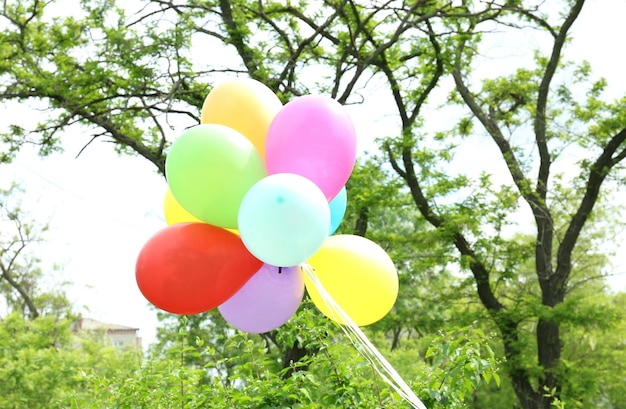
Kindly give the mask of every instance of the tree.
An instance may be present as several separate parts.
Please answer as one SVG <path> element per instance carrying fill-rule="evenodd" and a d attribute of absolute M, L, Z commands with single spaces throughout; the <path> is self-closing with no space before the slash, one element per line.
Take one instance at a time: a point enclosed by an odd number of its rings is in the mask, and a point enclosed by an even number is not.
<path fill-rule="evenodd" d="M 470 91 L 461 55 L 472 47 L 470 39 L 460 39 L 457 48 L 457 56 L 452 73 L 458 93 L 472 115 L 497 145 L 519 195 L 532 212 L 536 230 L 534 245 L 535 275 L 541 289 L 541 309 L 537 315 L 536 339 L 538 364 L 542 370 L 537 378 L 539 387 L 533 386 L 533 377 L 516 359 L 519 353 L 519 318 L 510 315 L 506 302 L 499 298 L 493 288 L 493 276 L 498 273 L 497 267 L 488 265 L 485 251 L 475 244 L 471 245 L 462 231 L 455 229 L 454 243 L 462 255 L 468 258 L 469 268 L 475 278 L 479 297 L 498 325 L 509 364 L 509 372 L 516 393 L 523 407 L 549 407 L 552 398 L 543 392 L 548 390 L 558 397 L 562 389 L 561 358 L 562 347 L 561 322 L 551 312 L 565 302 L 574 266 L 572 256 L 584 227 L 600 197 L 601 188 L 607 177 L 619 170 L 619 165 L 626 155 L 623 142 L 626 137 L 626 122 L 621 114 L 626 98 L 612 103 L 602 102 L 599 98 L 604 85 L 602 79 L 590 85 L 585 102 L 577 103 L 556 75 L 557 69 L 566 67 L 561 56 L 569 30 L 581 11 L 584 1 L 569 3 L 563 20 L 553 23 L 538 14 L 529 14 L 527 19 L 549 32 L 553 42 L 549 56 L 538 55 L 535 69 L 519 68 L 512 76 L 484 81 L 481 91 Z M 587 150 L 577 164 L 577 179 L 571 183 L 579 189 L 573 206 L 567 210 L 570 216 L 563 225 L 555 224 L 554 213 L 562 192 L 554 175 L 555 159 L 570 144 Z M 531 153 L 511 143 L 525 121 L 531 124 L 534 137 L 533 149 L 538 153 L 538 170 L 534 176 L 529 164 L 536 163 Z M 425 217 L 429 217 L 433 224 L 443 224 L 446 220 L 431 212 L 429 205 L 409 168 L 397 169 L 404 174 Z M 588 77 L 589 69 L 584 65 L 574 70 L 573 76 L 580 86 Z M 571 82 L 571 77 L 560 80 Z"/>
<path fill-rule="evenodd" d="M 36 318 L 42 315 L 49 315 L 61 317 L 67 315 L 70 310 L 70 305 L 62 290 L 53 288 L 44 288 L 41 281 L 44 274 L 40 266 L 40 261 L 35 255 L 35 245 L 43 239 L 43 234 L 47 229 L 47 225 L 41 225 L 33 220 L 29 220 L 29 216 L 21 209 L 19 198 L 21 191 L 18 186 L 13 185 L 6 190 L 0 190 L 0 260 L 0 295 L 3 299 L 8 313 L 15 312 L 32 319 Z"/>
<path fill-rule="evenodd" d="M 196 122 L 202 98 L 221 73 L 246 75 L 268 84 L 284 101 L 307 92 L 323 92 L 348 105 L 371 97 L 370 85 L 375 83 L 397 119 L 398 128 L 385 134 L 381 144 L 387 163 L 402 179 L 415 210 L 432 228 L 432 237 L 456 250 L 459 270 L 471 279 L 478 299 L 498 330 L 513 388 L 522 408 L 547 408 L 561 396 L 566 383 L 563 353 L 563 320 L 556 312 L 567 306 L 573 275 L 578 267 L 573 255 L 603 193 L 611 191 L 610 179 L 619 180 L 622 161 L 626 155 L 626 98 L 606 102 L 601 96 L 607 82 L 593 79 L 589 63 L 571 65 L 562 57 L 572 26 L 583 9 L 584 0 L 560 2 L 560 14 L 551 13 L 546 4 L 527 1 L 485 2 L 394 1 L 385 3 L 338 0 L 316 5 L 243 1 L 203 1 L 186 4 L 156 0 L 147 2 L 136 14 L 128 14 L 109 0 L 84 2 L 84 16 L 47 18 L 43 1 L 7 2 L 1 13 L 8 28 L 0 36 L 0 94 L 3 100 L 39 102 L 53 112 L 32 129 L 16 123 L 4 137 L 10 157 L 23 143 L 37 142 L 45 153 L 59 147 L 59 138 L 70 126 L 86 126 L 96 138 L 112 140 L 120 151 L 130 151 L 147 159 L 162 173 L 167 146 L 175 135 L 168 125 L 181 127 Z M 533 63 L 504 75 L 482 79 L 472 71 L 485 38 L 503 31 L 530 28 L 542 33 L 547 50 L 538 50 Z M 454 166 L 455 148 L 466 148 L 486 134 L 496 150 L 489 158 L 508 176 L 497 184 L 489 174 L 476 175 Z M 424 127 L 424 116 L 434 92 L 444 88 L 448 79 L 454 86 L 448 103 L 459 104 L 464 113 L 453 112 L 459 125 L 435 133 Z M 531 279 L 538 284 L 540 296 L 527 298 L 535 308 L 520 316 L 518 299 L 509 299 L 505 284 L 523 279 L 518 267 L 529 257 L 533 260 Z M 520 225 L 517 214 L 527 214 L 534 230 L 532 243 L 521 243 L 508 232 Z M 226 51 L 225 56 L 198 54 L 197 42 Z M 559 175 L 558 166 L 569 150 L 576 159 L 566 174 Z M 535 339 L 526 336 L 526 322 L 534 322 Z M 528 351 L 534 351 L 533 363 L 527 363 Z M 356 220 L 367 221 L 365 212 Z"/>
<path fill-rule="evenodd" d="M 0 350 L 0 408 L 9 409 L 26 407 L 37 408 L 102 407 L 95 399 L 106 400 L 101 397 L 106 384 L 103 380 L 123 382 L 140 369 L 142 360 L 138 351 L 115 348 L 101 339 L 85 334 L 76 334 L 72 332 L 73 320 L 69 317 L 58 317 L 50 315 L 42 315 L 36 318 L 26 318 L 17 313 L 12 313 L 0 319 L 0 342 L 3 346 Z"/>

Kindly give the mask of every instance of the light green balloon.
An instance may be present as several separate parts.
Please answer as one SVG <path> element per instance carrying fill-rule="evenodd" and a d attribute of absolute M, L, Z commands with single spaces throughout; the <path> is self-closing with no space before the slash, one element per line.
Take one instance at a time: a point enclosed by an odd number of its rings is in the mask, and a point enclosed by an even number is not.
<path fill-rule="evenodd" d="M 251 142 L 237 131 L 224 125 L 212 124 L 201 124 L 185 130 L 172 145 L 167 157 L 165 167 L 168 184 L 173 195 L 182 207 L 194 216 L 207 223 L 224 228 L 237 228 L 238 211 L 242 200 L 248 190 L 257 182 L 267 175 L 263 161 Z"/>

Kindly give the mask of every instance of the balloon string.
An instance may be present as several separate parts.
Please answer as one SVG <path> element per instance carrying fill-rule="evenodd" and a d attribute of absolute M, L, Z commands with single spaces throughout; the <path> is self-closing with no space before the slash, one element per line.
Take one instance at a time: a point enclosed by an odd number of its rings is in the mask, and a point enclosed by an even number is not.
<path fill-rule="evenodd" d="M 350 340 L 360 354 L 367 359 L 382 379 L 386 382 L 404 399 L 415 409 L 427 409 L 404 380 L 371 342 L 359 327 L 345 312 L 336 302 L 330 294 L 325 290 L 313 268 L 309 264 L 305 263 L 300 266 L 311 281 L 322 298 L 326 306 L 332 314 L 335 321 Z"/>

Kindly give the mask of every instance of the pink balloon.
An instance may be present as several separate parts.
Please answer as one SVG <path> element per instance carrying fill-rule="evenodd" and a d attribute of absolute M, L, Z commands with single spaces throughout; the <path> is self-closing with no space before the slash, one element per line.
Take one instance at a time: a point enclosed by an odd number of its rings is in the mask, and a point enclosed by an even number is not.
<path fill-rule="evenodd" d="M 270 125 L 266 139 L 265 149 L 268 174 L 285 173 L 295 173 L 310 179 L 320 188 L 329 201 L 339 193 L 349 178 L 356 160 L 356 135 L 353 123 L 344 107 L 332 98 L 321 96 L 307 95 L 296 98 L 285 105 L 278 113 Z"/>
<path fill-rule="evenodd" d="M 241 330 L 251 333 L 262 333 L 270 331 L 279 327 L 289 320 L 296 312 L 302 300 L 304 293 L 304 277 L 299 267 L 280 267 L 264 264 L 238 292 L 217 308 L 228 323 Z"/>

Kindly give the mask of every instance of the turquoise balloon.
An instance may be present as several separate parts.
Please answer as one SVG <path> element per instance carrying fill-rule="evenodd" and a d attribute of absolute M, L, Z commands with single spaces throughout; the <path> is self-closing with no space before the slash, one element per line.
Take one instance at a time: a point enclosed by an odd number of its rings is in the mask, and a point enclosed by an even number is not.
<path fill-rule="evenodd" d="M 347 203 L 347 193 L 345 185 L 340 192 L 333 198 L 329 204 L 330 212 L 330 226 L 329 235 L 331 235 L 337 230 L 343 219 L 346 211 Z"/>
<path fill-rule="evenodd" d="M 244 244 L 254 256 L 268 264 L 285 267 L 298 265 L 316 253 L 323 243 L 328 234 L 330 223 L 330 210 L 325 195 L 317 185 L 303 176 L 287 173 L 280 173 L 266 177 L 253 186 L 245 196 L 240 206 L 238 222 L 239 233 Z"/>
<path fill-rule="evenodd" d="M 165 165 L 168 184 L 175 199 L 185 210 L 200 220 L 213 225 L 226 228 L 237 228 L 237 220 L 240 205 L 247 191 L 267 174 L 263 161 L 251 142 L 241 134 L 233 129 L 223 125 L 213 124 L 203 124 L 186 129 L 172 145 L 168 154 Z"/>

